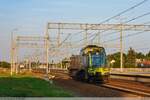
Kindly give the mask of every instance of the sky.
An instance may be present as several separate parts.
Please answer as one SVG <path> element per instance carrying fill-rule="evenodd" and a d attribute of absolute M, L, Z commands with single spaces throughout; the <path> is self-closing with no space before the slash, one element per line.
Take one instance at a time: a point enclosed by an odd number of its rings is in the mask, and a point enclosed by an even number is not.
<path fill-rule="evenodd" d="M 0 60 L 5 60 L 9 61 L 10 59 L 10 45 L 11 33 L 14 29 L 18 28 L 15 32 L 16 35 L 43 35 L 44 33 L 47 22 L 70 22 L 91 23 L 99 23 L 108 18 L 134 5 L 142 1 L 143 0 L 0 0 Z M 136 36 L 133 38 L 129 38 L 125 40 L 124 44 L 130 44 L 124 47 L 129 48 L 129 46 L 132 46 L 136 48 L 150 48 L 150 46 L 148 46 L 150 42 L 149 38 L 150 36 L 148 32 L 141 35 Z M 128 12 L 121 16 L 125 20 L 127 20 L 150 11 L 150 0 L 149 1 L 135 9 L 129 12 Z M 149 22 L 150 15 L 140 19 L 136 21 L 134 21 L 130 24 L 138 24 L 146 22 Z M 102 37 L 103 40 L 111 39 L 116 37 L 116 35 L 106 37 Z M 118 22 L 117 18 L 112 20 L 108 23 L 113 23 Z M 147 52 L 147 50 L 144 50 L 140 52 Z M 132 43 L 134 45 L 129 45 Z M 138 41 L 143 41 L 141 42 Z M 144 46 L 142 45 L 145 44 Z"/>

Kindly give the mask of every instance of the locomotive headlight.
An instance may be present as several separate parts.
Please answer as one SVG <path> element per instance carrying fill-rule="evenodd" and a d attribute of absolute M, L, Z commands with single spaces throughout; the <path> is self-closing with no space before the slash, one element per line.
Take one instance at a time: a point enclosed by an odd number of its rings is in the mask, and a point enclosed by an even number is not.
<path fill-rule="evenodd" d="M 99 52 L 96 52 L 96 55 L 99 55 Z"/>

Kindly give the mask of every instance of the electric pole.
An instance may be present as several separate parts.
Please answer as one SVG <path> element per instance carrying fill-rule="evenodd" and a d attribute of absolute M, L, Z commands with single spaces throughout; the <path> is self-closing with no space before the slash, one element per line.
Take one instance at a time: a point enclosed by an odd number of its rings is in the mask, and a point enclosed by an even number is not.
<path fill-rule="evenodd" d="M 87 35 L 88 34 L 87 31 L 87 24 L 84 26 L 86 27 L 85 30 L 85 45 L 87 45 L 88 38 Z"/>
<path fill-rule="evenodd" d="M 61 35 L 60 30 L 60 24 L 59 24 L 58 28 L 59 26 L 58 31 L 57 44 L 59 48 L 60 45 L 60 33 Z"/>
<path fill-rule="evenodd" d="M 99 40 L 97 40 L 99 47 L 101 45 L 100 36 L 100 30 L 98 30 L 98 35 L 97 39 Z"/>
<path fill-rule="evenodd" d="M 48 75 L 49 71 L 49 67 L 48 69 L 49 65 L 49 35 L 48 30 L 48 26 L 47 24 L 46 31 L 46 37 L 44 38 L 46 38 L 45 42 L 46 52 L 46 72 Z"/>
<path fill-rule="evenodd" d="M 123 69 L 123 27 L 124 23 L 123 25 L 123 20 L 127 18 L 125 18 L 121 17 L 120 15 L 119 18 L 118 18 L 120 22 L 120 70 L 122 73 Z"/>
<path fill-rule="evenodd" d="M 123 69 L 123 40 L 122 37 L 123 39 L 122 34 L 122 27 L 123 29 L 122 24 L 120 24 L 120 70 L 122 73 Z"/>
<path fill-rule="evenodd" d="M 14 62 L 15 56 L 15 51 L 16 47 L 15 46 L 14 35 L 14 31 L 17 31 L 19 29 L 15 28 L 17 29 L 13 29 L 11 32 L 11 58 L 10 56 L 11 62 L 11 69 L 10 73 L 12 77 L 14 70 L 15 72 L 15 60 Z"/>
<path fill-rule="evenodd" d="M 13 57 L 14 59 L 14 51 L 13 38 L 13 30 L 11 33 L 11 72 L 10 73 L 12 77 L 13 73 L 13 69 L 14 65 L 13 67 L 14 62 Z"/>

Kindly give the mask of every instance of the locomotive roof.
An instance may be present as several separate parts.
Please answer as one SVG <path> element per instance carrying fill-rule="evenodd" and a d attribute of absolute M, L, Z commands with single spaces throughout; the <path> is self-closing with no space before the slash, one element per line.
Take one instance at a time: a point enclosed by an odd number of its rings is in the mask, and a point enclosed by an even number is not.
<path fill-rule="evenodd" d="M 81 50 L 81 51 L 86 49 L 87 48 L 91 48 L 95 47 L 104 49 L 104 47 L 102 47 L 95 45 L 88 45 Z"/>

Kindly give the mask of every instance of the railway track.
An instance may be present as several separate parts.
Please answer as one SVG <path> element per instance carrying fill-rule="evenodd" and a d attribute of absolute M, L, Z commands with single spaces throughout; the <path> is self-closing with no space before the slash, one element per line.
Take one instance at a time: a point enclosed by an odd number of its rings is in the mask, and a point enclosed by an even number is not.
<path fill-rule="evenodd" d="M 150 97 L 150 86 L 147 84 L 150 84 L 150 83 L 143 83 L 135 81 L 124 80 L 120 79 L 112 79 L 114 78 L 110 79 L 110 82 L 106 84 L 103 84 L 104 87 L 106 87 L 118 90 L 127 92 L 143 96 L 147 96 Z"/>
<path fill-rule="evenodd" d="M 91 88 L 89 86 L 94 87 L 92 88 L 96 91 L 98 91 L 102 88 L 107 88 L 108 90 L 111 89 L 109 90 L 114 90 L 129 94 L 132 94 L 137 96 L 146 97 L 150 97 L 150 87 L 142 83 L 136 82 L 125 80 L 114 79 L 110 79 L 110 82 L 106 84 L 96 85 L 98 84 L 94 85 L 96 84 L 90 84 L 82 82 L 74 81 L 76 80 L 71 79 L 71 77 L 69 77 L 67 72 L 66 71 L 58 70 L 57 71 L 53 70 L 52 69 L 51 74 L 52 74 L 56 76 L 54 82 L 55 80 L 58 84 L 64 86 L 62 87 L 67 87 L 67 84 L 69 88 L 67 88 L 67 89 L 71 88 L 69 89 L 72 89 L 72 87 L 81 88 L 76 86 L 80 85 L 78 84 L 83 85 L 87 86 L 86 85 L 88 86 L 86 87 L 85 87 L 86 89 L 84 90 L 87 90 L 87 88 Z M 96 92 L 94 96 L 99 96 Z M 82 89 L 84 89 L 83 87 Z M 76 88 L 75 90 L 77 90 Z M 66 84 L 63 84 L 64 83 Z"/>
<path fill-rule="evenodd" d="M 143 96 L 150 97 L 150 87 L 144 85 L 144 87 L 142 83 L 134 82 L 126 80 L 111 79 L 110 82 L 110 83 L 100 85 L 100 86 L 113 89 L 125 92 L 131 93 L 137 95 Z M 114 84 L 115 81 L 120 81 L 116 84 Z M 125 85 L 120 85 L 123 84 Z M 66 74 L 65 72 L 64 74 Z M 127 84 L 124 84 L 125 83 Z"/>
<path fill-rule="evenodd" d="M 104 87 L 113 89 L 125 92 L 131 93 L 137 95 L 143 96 L 146 97 L 150 97 L 150 93 L 141 91 L 139 90 L 135 90 L 131 89 L 118 86 L 111 85 L 107 84 L 102 84 L 104 85 L 100 85 Z"/>

